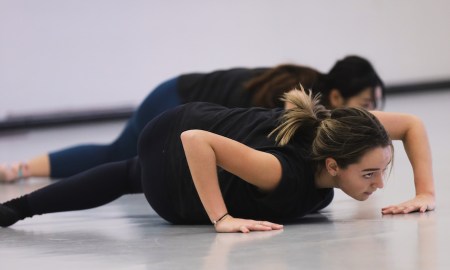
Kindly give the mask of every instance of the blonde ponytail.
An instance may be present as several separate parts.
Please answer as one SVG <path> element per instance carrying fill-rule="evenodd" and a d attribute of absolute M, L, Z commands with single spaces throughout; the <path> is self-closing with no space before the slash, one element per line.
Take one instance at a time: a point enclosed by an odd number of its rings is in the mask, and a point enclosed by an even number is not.
<path fill-rule="evenodd" d="M 313 140 L 315 136 L 317 128 L 323 120 L 330 116 L 330 111 L 326 109 L 323 105 L 320 105 L 320 94 L 317 94 L 313 97 L 310 89 L 307 94 L 301 84 L 299 89 L 295 89 L 284 94 L 281 100 L 288 103 L 290 105 L 281 118 L 281 124 L 270 133 L 269 136 L 276 134 L 275 140 L 279 146 L 285 145 L 289 142 L 296 132 L 300 132 L 306 140 Z"/>
<path fill-rule="evenodd" d="M 284 94 L 282 100 L 290 105 L 281 117 L 281 124 L 270 133 L 269 136 L 275 135 L 275 141 L 281 146 L 288 144 L 294 135 L 304 142 L 311 144 L 310 155 L 311 160 L 314 162 L 316 170 L 322 169 L 325 163 L 326 158 L 331 157 L 336 160 L 339 167 L 344 169 L 349 165 L 358 162 L 367 151 L 376 147 L 385 147 L 390 146 L 393 152 L 393 146 L 391 140 L 383 126 L 376 117 L 365 109 L 348 107 L 340 108 L 329 111 L 324 106 L 319 104 L 320 95 L 315 95 L 313 98 L 310 90 L 307 94 L 301 85 L 299 90 L 295 89 L 294 90 Z"/>

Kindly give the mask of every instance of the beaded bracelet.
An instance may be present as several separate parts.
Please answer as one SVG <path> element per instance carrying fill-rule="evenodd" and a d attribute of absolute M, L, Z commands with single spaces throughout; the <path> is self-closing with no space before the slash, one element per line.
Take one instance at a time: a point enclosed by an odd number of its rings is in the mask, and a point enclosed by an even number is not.
<path fill-rule="evenodd" d="M 230 214 L 226 213 L 218 219 L 217 220 L 213 220 L 212 223 L 215 227 L 218 223 L 218 222 L 222 221 L 225 217 L 229 215 Z"/>

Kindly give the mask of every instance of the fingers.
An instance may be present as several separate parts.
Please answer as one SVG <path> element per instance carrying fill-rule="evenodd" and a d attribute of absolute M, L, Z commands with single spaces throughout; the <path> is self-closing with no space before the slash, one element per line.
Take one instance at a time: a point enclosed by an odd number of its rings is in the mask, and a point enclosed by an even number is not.
<path fill-rule="evenodd" d="M 260 225 L 268 227 L 272 228 L 270 229 L 278 230 L 283 228 L 283 225 L 270 222 L 266 221 L 262 221 L 261 220 Z"/>
<path fill-rule="evenodd" d="M 417 211 L 423 213 L 427 211 L 433 211 L 436 207 L 434 195 L 432 194 L 420 194 L 415 196 L 412 200 L 407 201 L 397 205 L 391 205 L 387 207 L 382 208 L 382 214 L 405 214 Z"/>
<path fill-rule="evenodd" d="M 243 233 L 247 233 L 251 231 L 247 228 L 247 227 L 243 225 L 244 226 L 242 226 L 238 229 Z"/>
<path fill-rule="evenodd" d="M 220 222 L 216 224 L 215 228 L 217 232 L 227 233 L 234 232 L 238 232 L 247 233 L 251 231 L 266 231 L 279 230 L 283 229 L 283 225 L 278 224 L 266 221 L 260 221 L 244 219 L 236 218 L 230 216 L 226 219 L 224 219 Z"/>
<path fill-rule="evenodd" d="M 426 211 L 428 208 L 428 207 L 429 206 L 425 205 L 420 208 L 420 212 L 422 212 L 422 213 Z"/>
<path fill-rule="evenodd" d="M 250 221 L 248 225 L 243 225 L 238 229 L 243 233 L 247 233 L 251 231 L 264 231 L 279 230 L 283 228 L 283 225 L 277 224 L 271 222 L 265 221 Z"/>
<path fill-rule="evenodd" d="M 405 214 L 418 211 L 423 212 L 424 212 L 428 209 L 427 205 L 409 205 L 407 206 L 401 205 L 397 206 L 390 206 L 382 208 L 382 214 Z"/>

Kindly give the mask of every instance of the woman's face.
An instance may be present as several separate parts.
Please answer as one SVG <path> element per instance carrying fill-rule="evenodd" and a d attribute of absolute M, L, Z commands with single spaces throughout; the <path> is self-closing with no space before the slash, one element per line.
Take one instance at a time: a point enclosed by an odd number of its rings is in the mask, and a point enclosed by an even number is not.
<path fill-rule="evenodd" d="M 368 110 L 374 110 L 375 108 L 374 98 L 373 93 L 374 91 L 376 94 L 377 90 L 373 91 L 371 87 L 366 87 L 368 88 L 363 89 L 360 93 L 345 100 L 343 105 L 347 107 L 361 107 Z M 378 95 L 381 95 L 381 91 L 380 94 Z"/>
<path fill-rule="evenodd" d="M 369 196 L 379 188 L 383 188 L 384 184 L 383 182 L 386 170 L 392 158 L 391 146 L 386 147 L 378 147 L 371 150 L 364 155 L 358 163 L 351 164 L 344 169 L 338 168 L 336 176 L 336 186 L 348 195 L 356 200 L 363 201 L 369 198 Z"/>

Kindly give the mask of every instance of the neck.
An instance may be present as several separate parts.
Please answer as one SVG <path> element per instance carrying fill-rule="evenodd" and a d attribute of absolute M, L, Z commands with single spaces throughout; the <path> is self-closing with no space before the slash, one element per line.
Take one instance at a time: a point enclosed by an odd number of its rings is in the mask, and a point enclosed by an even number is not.
<path fill-rule="evenodd" d="M 315 177 L 315 183 L 317 188 L 332 188 L 336 187 L 335 178 L 328 173 L 324 168 L 323 168 L 316 172 Z"/>

